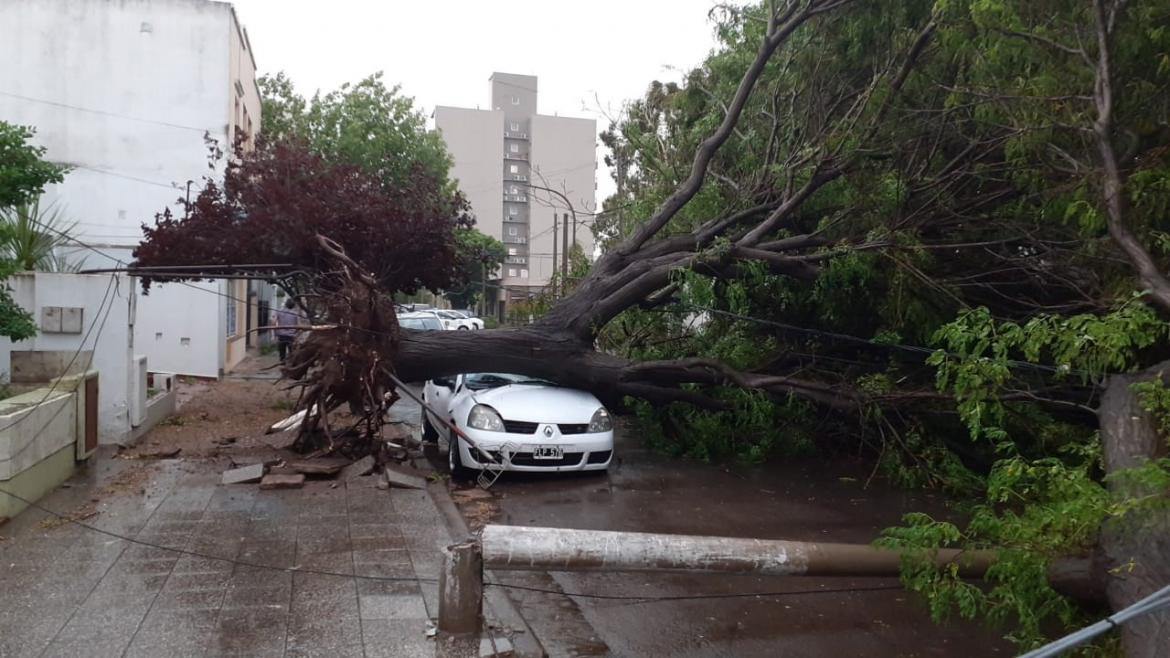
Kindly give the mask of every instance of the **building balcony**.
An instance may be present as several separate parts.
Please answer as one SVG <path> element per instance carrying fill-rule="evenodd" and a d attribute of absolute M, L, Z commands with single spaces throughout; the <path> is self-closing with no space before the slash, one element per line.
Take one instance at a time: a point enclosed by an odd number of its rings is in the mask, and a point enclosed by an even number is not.
<path fill-rule="evenodd" d="M 529 178 L 525 175 L 517 174 L 510 174 L 505 180 L 521 182 L 527 182 Z"/>
<path fill-rule="evenodd" d="M 506 244 L 527 244 L 527 236 L 512 236 L 506 235 L 502 237 L 502 242 Z"/>
<path fill-rule="evenodd" d="M 528 154 L 524 153 L 517 153 L 505 152 L 504 157 L 505 160 L 514 160 L 527 162 L 529 158 Z"/>
<path fill-rule="evenodd" d="M 513 131 L 505 130 L 504 134 L 505 138 L 510 139 L 527 140 L 529 135 L 525 132 Z"/>
<path fill-rule="evenodd" d="M 508 264 L 527 265 L 527 256 L 507 256 L 504 263 Z"/>
<path fill-rule="evenodd" d="M 523 203 L 527 203 L 528 199 L 527 195 L 521 194 L 509 194 L 505 193 L 503 196 L 504 201 L 509 202 Z"/>

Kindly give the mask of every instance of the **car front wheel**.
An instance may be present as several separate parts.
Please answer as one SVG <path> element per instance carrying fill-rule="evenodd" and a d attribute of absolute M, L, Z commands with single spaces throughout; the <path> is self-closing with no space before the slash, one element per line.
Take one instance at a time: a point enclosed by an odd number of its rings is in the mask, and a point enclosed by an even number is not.
<path fill-rule="evenodd" d="M 424 410 L 422 414 L 422 421 L 421 425 L 422 435 L 422 440 L 427 443 L 435 443 L 438 439 L 438 434 L 435 428 L 431 424 L 429 420 L 428 413 Z"/>
<path fill-rule="evenodd" d="M 474 470 L 464 466 L 461 457 L 461 452 L 459 448 L 460 441 L 453 433 L 449 444 L 449 468 L 452 479 L 457 480 L 471 480 L 475 475 Z"/>

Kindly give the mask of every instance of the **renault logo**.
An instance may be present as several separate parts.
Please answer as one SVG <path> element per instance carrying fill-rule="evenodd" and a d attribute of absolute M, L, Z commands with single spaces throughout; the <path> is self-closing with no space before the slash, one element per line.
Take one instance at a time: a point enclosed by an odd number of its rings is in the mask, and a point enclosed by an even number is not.
<path fill-rule="evenodd" d="M 553 428 L 550 426 L 546 425 L 543 432 L 546 437 L 552 437 L 553 433 Z"/>

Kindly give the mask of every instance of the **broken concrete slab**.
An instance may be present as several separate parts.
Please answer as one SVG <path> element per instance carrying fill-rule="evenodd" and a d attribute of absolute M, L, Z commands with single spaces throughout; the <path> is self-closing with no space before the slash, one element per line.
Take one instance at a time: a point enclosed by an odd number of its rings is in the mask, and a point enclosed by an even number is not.
<path fill-rule="evenodd" d="M 330 476 L 335 475 L 351 463 L 350 460 L 342 458 L 320 458 L 322 459 L 302 460 L 287 463 L 286 467 L 298 472 L 306 475 L 325 476 Z"/>
<path fill-rule="evenodd" d="M 384 473 L 386 482 L 392 487 L 411 489 L 425 489 L 426 485 L 426 481 L 421 473 L 399 466 L 386 464 Z"/>
<path fill-rule="evenodd" d="M 376 465 L 376 461 L 372 455 L 367 456 L 345 467 L 342 471 L 340 477 L 346 480 L 368 475 L 373 472 Z"/>
<path fill-rule="evenodd" d="M 479 653 L 479 658 L 507 658 L 515 655 L 513 645 L 509 639 L 501 637 L 481 638 Z"/>
<path fill-rule="evenodd" d="M 299 488 L 303 486 L 305 481 L 305 475 L 301 473 L 291 474 L 292 475 L 272 474 L 264 476 L 259 485 L 261 489 L 282 489 Z"/>
<path fill-rule="evenodd" d="M 271 441 L 265 441 L 265 444 L 277 450 L 292 450 L 298 438 L 299 433 L 293 430 L 289 430 L 278 435 Z"/>
<path fill-rule="evenodd" d="M 264 476 L 265 465 L 261 463 L 245 466 L 224 471 L 222 481 L 223 485 L 249 483 L 260 481 Z"/>

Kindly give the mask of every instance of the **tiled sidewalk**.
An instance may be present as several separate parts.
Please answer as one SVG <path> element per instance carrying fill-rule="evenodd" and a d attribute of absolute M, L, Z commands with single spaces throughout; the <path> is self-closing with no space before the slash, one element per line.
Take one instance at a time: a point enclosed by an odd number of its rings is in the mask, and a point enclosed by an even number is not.
<path fill-rule="evenodd" d="M 32 508 L 1 527 L 0 531 L 0 656 L 427 656 L 452 654 L 446 643 L 427 638 L 428 620 L 437 616 L 437 580 L 442 548 L 451 541 L 441 515 L 427 491 L 376 490 L 370 477 L 347 482 L 316 481 L 299 490 L 261 490 L 254 485 L 220 486 L 218 470 L 201 461 L 128 462 L 104 458 L 41 503 L 54 511 L 69 513 L 96 506 L 98 514 L 82 522 L 145 542 L 228 558 L 238 563 L 196 557 L 135 544 L 71 524 L 58 524 L 47 514 Z M 297 570 L 285 571 L 238 565 L 239 561 Z M 366 580 L 352 576 L 377 576 L 388 580 Z"/>

